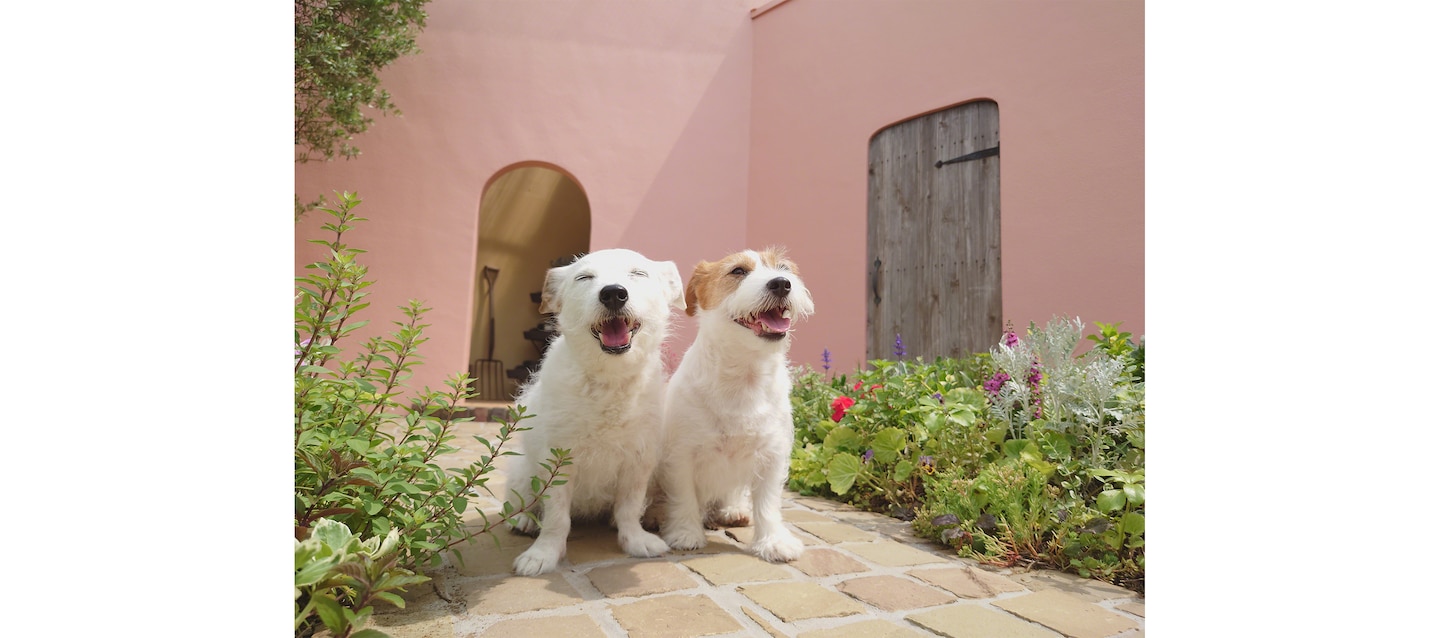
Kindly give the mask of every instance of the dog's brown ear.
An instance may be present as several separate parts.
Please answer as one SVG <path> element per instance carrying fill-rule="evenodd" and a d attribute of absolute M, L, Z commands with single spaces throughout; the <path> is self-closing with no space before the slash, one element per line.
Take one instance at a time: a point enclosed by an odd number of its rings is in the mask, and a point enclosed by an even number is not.
<path fill-rule="evenodd" d="M 685 289 L 685 295 L 686 315 L 694 316 L 699 307 L 698 300 L 697 287 L 703 285 L 703 281 L 709 278 L 716 264 L 712 262 L 702 261 L 696 265 Z"/>
<path fill-rule="evenodd" d="M 681 277 L 677 266 L 672 260 L 662 262 L 655 262 L 655 268 L 668 302 L 672 307 L 683 310 L 688 310 L 688 305 Z"/>
<path fill-rule="evenodd" d="M 539 310 L 542 314 L 556 314 L 560 312 L 561 303 L 561 287 L 568 277 L 569 266 L 552 268 L 547 271 L 544 284 L 542 288 Z"/>

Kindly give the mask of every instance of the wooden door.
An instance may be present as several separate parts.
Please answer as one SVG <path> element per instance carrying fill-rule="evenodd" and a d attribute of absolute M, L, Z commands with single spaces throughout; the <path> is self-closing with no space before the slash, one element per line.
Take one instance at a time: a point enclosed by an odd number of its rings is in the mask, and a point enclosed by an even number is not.
<path fill-rule="evenodd" d="M 998 104 L 987 100 L 967 103 L 902 122 L 880 131 L 872 138 L 869 149 L 867 337 L 868 359 L 894 359 L 897 334 L 903 341 L 906 358 L 962 357 L 991 348 L 1002 335 L 999 186 L 1000 176 Z"/>

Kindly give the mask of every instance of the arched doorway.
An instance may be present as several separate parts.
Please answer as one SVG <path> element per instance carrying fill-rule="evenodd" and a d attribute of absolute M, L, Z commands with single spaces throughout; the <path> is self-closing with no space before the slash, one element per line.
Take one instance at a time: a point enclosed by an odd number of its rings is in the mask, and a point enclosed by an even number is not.
<path fill-rule="evenodd" d="M 913 118 L 883 129 L 871 138 L 869 153 L 868 220 L 867 359 L 896 358 L 897 336 L 904 342 L 906 357 L 962 357 L 987 350 L 1001 337 L 1000 182 L 999 108 L 994 100 L 978 100 Z"/>
<path fill-rule="evenodd" d="M 589 251 L 591 218 L 588 199 L 583 189 L 568 173 L 550 164 L 525 162 L 502 169 L 489 181 L 480 202 L 471 349 L 471 374 L 482 401 L 508 401 L 538 363 L 547 337 L 539 331 L 545 319 L 539 312 L 539 295 L 547 269 Z"/>

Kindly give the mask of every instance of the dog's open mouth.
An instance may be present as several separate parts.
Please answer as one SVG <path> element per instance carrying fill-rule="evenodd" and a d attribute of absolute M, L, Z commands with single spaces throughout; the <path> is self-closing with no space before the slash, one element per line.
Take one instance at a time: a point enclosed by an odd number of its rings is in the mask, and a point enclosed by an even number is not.
<path fill-rule="evenodd" d="M 788 316 L 790 309 L 786 307 L 774 307 L 746 317 L 742 317 L 735 320 L 739 324 L 753 331 L 756 336 L 771 340 L 777 340 L 785 337 L 791 326 L 791 320 Z"/>
<path fill-rule="evenodd" d="M 603 351 L 612 354 L 622 354 L 630 349 L 633 335 L 638 331 L 641 325 L 638 321 L 630 320 L 624 317 L 614 317 L 604 320 L 592 327 L 592 333 L 600 342 Z"/>

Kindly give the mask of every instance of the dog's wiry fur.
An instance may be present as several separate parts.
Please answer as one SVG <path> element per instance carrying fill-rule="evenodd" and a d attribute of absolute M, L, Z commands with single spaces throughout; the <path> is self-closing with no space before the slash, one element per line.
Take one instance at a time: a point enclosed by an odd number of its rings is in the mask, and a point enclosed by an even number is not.
<path fill-rule="evenodd" d="M 706 543 L 703 527 L 707 519 L 722 525 L 744 525 L 753 517 L 755 528 L 750 550 L 767 561 L 790 561 L 799 557 L 804 546 L 781 522 L 780 504 L 793 442 L 788 361 L 791 323 L 813 313 L 814 303 L 794 264 L 779 249 L 749 250 L 697 265 L 686 287 L 687 312 L 700 318 L 696 342 L 689 348 L 667 387 L 665 413 L 666 447 L 657 476 L 666 498 L 662 536 L 673 549 L 696 549 Z"/>
<path fill-rule="evenodd" d="M 545 474 L 538 464 L 548 459 L 552 448 L 568 448 L 574 463 L 563 469 L 567 483 L 550 487 L 542 504 L 537 540 L 513 562 L 516 573 L 527 576 L 552 571 L 564 555 L 571 518 L 590 518 L 612 513 L 621 548 L 631 556 L 646 557 L 662 555 L 669 548 L 661 538 L 641 528 L 640 519 L 646 504 L 646 491 L 661 454 L 664 375 L 660 348 L 667 335 L 671 308 L 685 308 L 680 275 L 674 262 L 654 262 L 630 250 L 614 249 L 594 252 L 567 266 L 549 270 L 542 292 L 541 311 L 555 313 L 558 336 L 551 342 L 533 382 L 523 388 L 516 402 L 535 418 L 523 422 L 533 429 L 521 433 L 523 456 L 512 458 L 506 494 L 515 507 L 532 498 L 531 477 Z M 523 516 L 510 519 L 513 528 L 524 533 L 535 533 L 535 522 Z"/>

